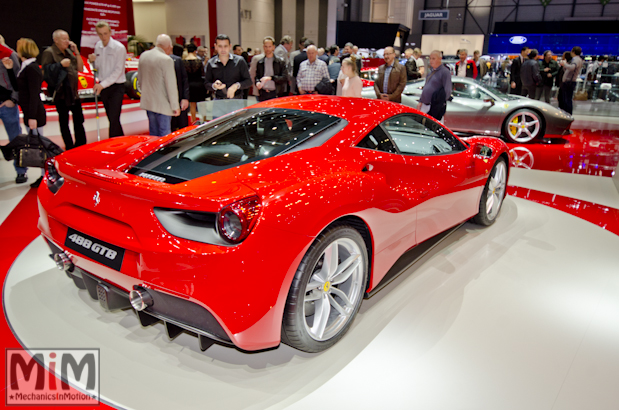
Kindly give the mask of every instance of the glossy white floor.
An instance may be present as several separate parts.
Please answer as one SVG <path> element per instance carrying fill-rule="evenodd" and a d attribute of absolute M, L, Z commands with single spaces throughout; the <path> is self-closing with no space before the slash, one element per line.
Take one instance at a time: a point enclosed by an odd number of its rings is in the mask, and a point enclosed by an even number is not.
<path fill-rule="evenodd" d="M 120 408 L 143 409 L 195 408 L 234 409 L 314 409 L 317 405 L 327 408 L 360 409 L 617 409 L 619 397 L 616 381 L 619 377 L 619 237 L 581 219 L 523 199 L 508 197 L 497 223 L 485 229 L 467 223 L 377 296 L 364 302 L 352 329 L 335 347 L 321 354 L 305 354 L 283 345 L 271 351 L 249 354 L 217 345 L 202 353 L 194 336 L 183 334 L 169 343 L 162 325 L 142 329 L 133 311 L 108 313 L 53 266 L 42 238 L 33 241 L 15 261 L 4 285 L 3 302 L 8 320 L 21 344 L 31 347 L 99 347 L 101 351 L 101 395 L 106 402 Z M 609 178 L 517 170 L 512 177 L 522 186 L 619 207 L 619 197 Z M 14 173 L 8 163 L 0 164 L 0 215 L 2 221 L 28 189 L 13 184 Z M 30 176 L 33 181 L 38 176 L 34 170 Z"/>

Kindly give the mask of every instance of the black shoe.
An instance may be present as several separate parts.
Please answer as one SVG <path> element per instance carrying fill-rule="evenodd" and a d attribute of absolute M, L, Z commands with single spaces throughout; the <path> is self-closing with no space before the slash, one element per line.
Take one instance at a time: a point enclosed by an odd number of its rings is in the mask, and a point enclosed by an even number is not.
<path fill-rule="evenodd" d="M 30 183 L 31 188 L 38 188 L 40 184 L 42 181 L 43 177 L 41 175 L 36 181 L 31 184 Z"/>
<path fill-rule="evenodd" d="M 16 184 L 21 184 L 27 182 L 28 177 L 27 176 L 26 174 L 18 174 L 15 180 Z"/>

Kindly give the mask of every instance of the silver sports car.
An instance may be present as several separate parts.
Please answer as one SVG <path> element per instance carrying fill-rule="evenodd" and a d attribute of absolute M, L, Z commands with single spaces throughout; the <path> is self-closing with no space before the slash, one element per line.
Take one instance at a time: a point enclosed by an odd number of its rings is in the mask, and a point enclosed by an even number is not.
<path fill-rule="evenodd" d="M 497 90 L 489 88 L 473 79 L 453 76 L 452 81 L 453 86 L 452 93 L 453 99 L 447 103 L 447 109 L 444 119 L 444 124 L 456 133 L 481 135 L 502 136 L 509 142 L 518 143 L 527 143 L 537 138 L 544 138 L 560 137 L 570 133 L 570 126 L 573 121 L 573 117 L 564 111 L 544 102 L 523 97 L 504 94 Z M 408 82 L 402 96 L 402 104 L 416 108 L 426 79 L 421 79 Z M 362 94 L 363 98 L 376 98 L 373 86 L 363 88 Z"/>

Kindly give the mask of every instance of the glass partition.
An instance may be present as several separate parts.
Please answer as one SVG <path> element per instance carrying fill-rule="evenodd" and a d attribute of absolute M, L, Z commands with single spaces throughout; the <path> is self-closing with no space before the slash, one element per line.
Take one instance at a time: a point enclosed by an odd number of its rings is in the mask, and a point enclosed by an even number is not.
<path fill-rule="evenodd" d="M 210 100 L 199 102 L 197 104 L 198 116 L 201 121 L 209 121 L 220 117 L 237 110 L 256 104 L 258 102 L 253 98 L 248 99 L 241 99 L 219 100 Z"/>

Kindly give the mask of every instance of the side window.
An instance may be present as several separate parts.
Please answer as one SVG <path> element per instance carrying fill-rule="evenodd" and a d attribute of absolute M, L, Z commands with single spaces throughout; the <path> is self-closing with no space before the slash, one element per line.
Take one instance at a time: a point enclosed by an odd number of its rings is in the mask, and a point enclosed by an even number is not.
<path fill-rule="evenodd" d="M 448 154 L 465 150 L 465 146 L 439 124 L 423 116 L 415 114 L 406 114 L 390 118 L 382 124 L 385 130 L 390 134 L 391 138 L 399 150 L 402 154 L 423 155 L 435 155 Z"/>
<path fill-rule="evenodd" d="M 452 93 L 454 97 L 466 98 L 473 99 L 483 100 L 489 98 L 487 94 L 476 85 L 454 81 L 453 84 L 453 91 Z"/>
<path fill-rule="evenodd" d="M 386 152 L 397 154 L 398 152 L 396 148 L 391 140 L 387 134 L 378 126 L 373 130 L 357 144 L 357 147 L 362 148 Z"/>

